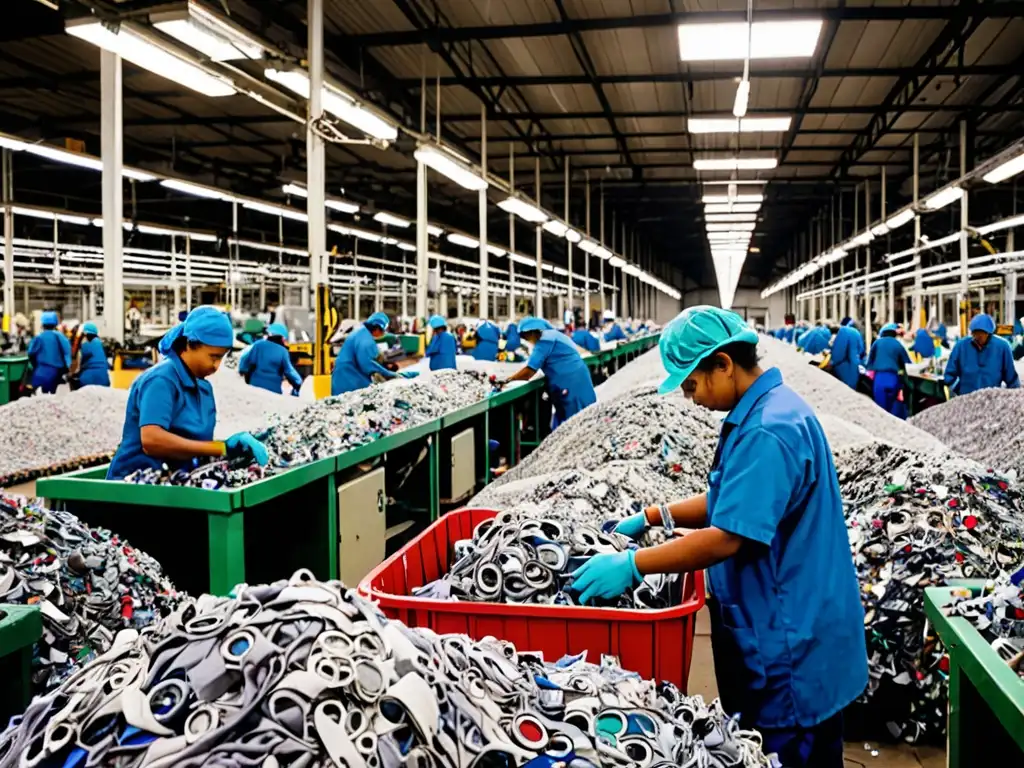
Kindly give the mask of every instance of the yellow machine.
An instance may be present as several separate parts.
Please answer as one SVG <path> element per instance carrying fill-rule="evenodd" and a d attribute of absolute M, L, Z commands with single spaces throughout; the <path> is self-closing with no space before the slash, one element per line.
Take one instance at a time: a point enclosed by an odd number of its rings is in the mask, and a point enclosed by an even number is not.
<path fill-rule="evenodd" d="M 110 374 L 110 381 L 113 388 L 129 390 L 132 383 L 148 367 L 125 367 L 126 360 L 132 360 L 149 359 L 154 365 L 157 361 L 157 350 L 154 346 L 143 349 L 128 349 L 122 348 L 115 350 L 113 357 L 113 369 Z"/>
<path fill-rule="evenodd" d="M 319 284 L 317 288 L 316 301 L 316 337 L 311 351 L 313 367 L 313 382 L 314 394 L 317 399 L 329 397 L 331 392 L 331 375 L 333 362 L 331 352 L 330 340 L 337 330 L 340 323 L 338 311 L 332 304 L 329 285 Z"/>

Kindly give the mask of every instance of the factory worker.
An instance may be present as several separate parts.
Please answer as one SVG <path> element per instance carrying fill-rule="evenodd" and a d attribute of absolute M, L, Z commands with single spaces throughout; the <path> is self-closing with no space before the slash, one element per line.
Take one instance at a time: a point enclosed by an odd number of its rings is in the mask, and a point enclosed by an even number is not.
<path fill-rule="evenodd" d="M 510 321 L 507 326 L 505 334 L 506 345 L 505 346 L 505 351 L 512 353 L 519 349 L 521 345 L 520 336 L 517 324 L 513 321 Z"/>
<path fill-rule="evenodd" d="M 875 373 L 873 385 L 873 398 L 876 404 L 893 415 L 905 417 L 905 407 L 897 400 L 902 387 L 900 375 L 911 361 L 907 350 L 896 337 L 898 326 L 894 323 L 888 323 L 881 328 L 879 337 L 872 345 L 866 367 Z"/>
<path fill-rule="evenodd" d="M 600 351 L 600 341 L 590 331 L 585 328 L 581 328 L 574 331 L 571 336 L 573 343 L 577 346 L 591 353 L 595 353 Z"/>
<path fill-rule="evenodd" d="M 85 322 L 82 327 L 83 339 L 80 344 L 77 366 L 78 379 L 81 386 L 110 386 L 107 360 L 102 342 L 99 338 L 98 327 L 92 322 Z"/>
<path fill-rule="evenodd" d="M 347 337 L 336 359 L 331 380 L 331 395 L 334 396 L 368 387 L 372 382 L 372 375 L 377 374 L 386 379 L 396 378 L 402 375 L 387 369 L 377 360 L 379 352 L 376 341 L 383 336 L 389 324 L 389 317 L 384 312 L 375 312 L 361 326 Z"/>
<path fill-rule="evenodd" d="M 520 332 L 523 338 L 533 344 L 533 351 L 525 367 L 512 376 L 509 381 L 529 380 L 538 371 L 543 371 L 554 411 L 551 428 L 556 428 L 562 422 L 597 400 L 589 370 L 571 340 L 561 331 L 554 330 L 548 322 L 540 318 L 526 317 L 520 325 Z"/>
<path fill-rule="evenodd" d="M 282 394 L 282 380 L 287 379 L 291 385 L 293 396 L 298 396 L 302 383 L 302 378 L 292 364 L 287 344 L 288 329 L 282 324 L 274 323 L 268 326 L 268 337 L 254 342 L 245 352 L 239 361 L 238 370 L 249 384 L 278 394 Z"/>
<path fill-rule="evenodd" d="M 850 551 L 838 481 L 827 438 L 811 407 L 783 382 L 779 369 L 762 370 L 757 361 L 757 335 L 734 313 L 705 305 L 686 309 L 664 330 L 659 346 L 669 377 L 658 390 L 666 394 L 681 389 L 687 398 L 713 411 L 727 411 L 705 494 L 663 506 L 653 506 L 620 522 L 615 531 L 637 539 L 650 524 L 700 529 L 655 547 L 596 555 L 574 572 L 572 587 L 583 603 L 594 598 L 614 599 L 649 574 L 694 572 L 706 569 L 712 599 L 709 603 L 716 677 L 724 711 L 739 714 L 742 728 L 757 728 L 763 736 L 765 753 L 775 752 L 786 768 L 843 768 L 842 710 L 863 693 L 868 680 L 862 605 Z"/>
<path fill-rule="evenodd" d="M 605 329 L 604 327 L 604 342 L 614 342 L 628 339 L 626 335 L 619 324 L 615 322 L 614 314 L 607 310 L 604 314 Z"/>
<path fill-rule="evenodd" d="M 248 432 L 235 433 L 225 441 L 213 441 L 217 410 L 212 386 L 206 379 L 217 371 L 222 360 L 235 342 L 231 321 L 223 312 L 212 306 L 200 306 L 190 312 L 184 322 L 171 329 L 160 341 L 159 351 L 166 357 L 134 379 L 129 393 L 121 442 L 107 473 L 107 480 L 121 479 L 139 469 L 160 467 L 166 463 L 171 469 L 188 468 L 194 459 L 201 457 L 247 457 L 264 466 L 268 460 L 267 448 Z"/>
<path fill-rule="evenodd" d="M 31 383 L 33 388 L 46 394 L 54 394 L 63 376 L 71 369 L 71 347 L 67 338 L 56 329 L 59 320 L 57 311 L 44 311 L 41 318 L 43 331 L 31 341 L 27 353 L 33 369 Z"/>
<path fill-rule="evenodd" d="M 935 335 L 938 339 L 943 347 L 948 347 L 948 331 L 946 325 L 943 323 L 939 323 L 936 328 Z"/>
<path fill-rule="evenodd" d="M 832 337 L 831 331 L 826 326 L 816 326 L 805 333 L 801 338 L 800 344 L 803 350 L 809 354 L 814 355 L 820 354 L 827 349 Z"/>
<path fill-rule="evenodd" d="M 971 336 L 960 339 L 953 348 L 945 368 L 944 376 L 946 385 L 959 395 L 968 394 L 980 389 L 998 387 L 1004 383 L 1009 388 L 1020 388 L 1020 381 L 1015 368 L 1010 344 L 1000 337 L 994 336 L 995 324 L 991 316 L 979 313 L 970 322 L 969 329 Z"/>
<path fill-rule="evenodd" d="M 924 360 L 931 359 L 935 354 L 934 339 L 927 329 L 922 328 L 917 331 L 915 335 L 915 339 L 911 349 L 916 353 Z"/>
<path fill-rule="evenodd" d="M 433 331 L 433 335 L 429 344 L 425 351 L 425 356 L 430 360 L 430 370 L 456 369 L 456 343 L 454 337 L 447 330 L 445 319 L 439 315 L 434 315 L 429 318 L 428 324 Z"/>
<path fill-rule="evenodd" d="M 477 360 L 491 362 L 496 361 L 499 348 L 499 342 L 501 338 L 501 332 L 497 325 L 485 319 L 481 318 L 478 322 L 476 330 L 476 345 L 471 355 Z"/>
<path fill-rule="evenodd" d="M 855 390 L 859 379 L 859 368 L 864 352 L 864 345 L 863 338 L 854 327 L 847 325 L 832 328 L 833 337 L 829 365 L 835 377 Z"/>

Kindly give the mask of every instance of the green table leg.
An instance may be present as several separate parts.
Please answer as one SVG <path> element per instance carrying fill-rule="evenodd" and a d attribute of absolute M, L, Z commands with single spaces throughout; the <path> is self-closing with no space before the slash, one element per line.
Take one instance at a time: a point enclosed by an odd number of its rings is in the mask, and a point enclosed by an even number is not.
<path fill-rule="evenodd" d="M 491 481 L 491 468 L 490 466 L 491 458 L 489 430 L 490 415 L 488 411 L 483 414 L 484 422 L 483 459 L 484 476 L 483 479 L 483 486 L 485 486 Z"/>
<path fill-rule="evenodd" d="M 328 482 L 327 539 L 325 543 L 328 548 L 328 560 L 329 578 L 333 580 L 340 579 L 339 552 L 340 541 L 338 499 L 337 490 L 337 479 L 334 474 L 327 478 Z"/>
<path fill-rule="evenodd" d="M 514 405 L 510 405 L 509 410 L 510 420 L 509 427 L 510 441 L 511 443 L 509 461 L 509 467 L 513 467 L 518 463 L 517 458 L 519 454 L 520 446 L 517 412 Z"/>
<path fill-rule="evenodd" d="M 226 596 L 235 585 L 245 581 L 245 565 L 244 520 L 243 513 L 239 511 L 231 514 L 208 514 L 210 592 L 215 595 Z"/>
<path fill-rule="evenodd" d="M 428 440 L 429 484 L 430 482 L 429 495 L 429 504 L 430 518 L 431 522 L 436 521 L 440 513 L 439 488 L 439 455 L 437 442 L 432 435 Z"/>

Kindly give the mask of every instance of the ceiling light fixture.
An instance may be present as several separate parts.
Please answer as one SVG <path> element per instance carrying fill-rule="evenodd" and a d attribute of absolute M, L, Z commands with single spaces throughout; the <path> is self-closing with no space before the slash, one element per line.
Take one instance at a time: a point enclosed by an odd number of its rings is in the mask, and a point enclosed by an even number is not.
<path fill-rule="evenodd" d="M 757 213 L 760 209 L 760 203 L 745 203 L 741 204 L 709 204 L 704 206 L 704 214 L 714 214 L 743 213 L 748 214 Z"/>
<path fill-rule="evenodd" d="M 908 208 L 896 214 L 885 221 L 886 226 L 892 231 L 908 223 L 914 218 L 915 214 L 913 210 Z"/>
<path fill-rule="evenodd" d="M 220 62 L 242 59 L 260 60 L 264 50 L 263 46 L 255 37 L 226 19 L 222 18 L 195 2 L 191 0 L 181 9 L 150 14 L 150 21 L 153 26 L 184 44 L 202 53 L 212 60 Z"/>
<path fill-rule="evenodd" d="M 324 110 L 366 134 L 383 141 L 394 141 L 397 137 L 397 128 L 392 121 L 380 115 L 374 110 L 358 102 L 355 97 L 330 84 L 325 84 L 323 88 L 322 105 Z M 266 78 L 281 85 L 308 100 L 310 95 L 310 84 L 308 73 L 300 69 L 282 70 L 268 68 L 263 71 Z"/>
<path fill-rule="evenodd" d="M 687 23 L 679 25 L 678 32 L 681 61 L 718 61 L 752 59 L 808 58 L 814 55 L 822 26 L 822 20 L 794 20 L 792 21 L 756 22 L 749 26 L 746 22 L 700 23 Z"/>
<path fill-rule="evenodd" d="M 612 255 L 609 259 L 609 265 L 614 268 L 620 268 L 624 266 L 626 262 L 618 256 Z"/>
<path fill-rule="evenodd" d="M 449 233 L 446 239 L 453 244 L 468 248 L 479 248 L 479 240 L 459 233 Z"/>
<path fill-rule="evenodd" d="M 885 222 L 883 222 L 876 225 L 871 228 L 871 233 L 876 236 L 880 237 L 888 233 L 890 228 Z"/>
<path fill-rule="evenodd" d="M 52 222 L 56 219 L 59 222 L 82 226 L 92 226 L 93 220 L 88 217 L 70 214 L 57 213 L 43 210 L 18 206 L 12 206 L 11 210 L 14 215 L 26 216 Z"/>
<path fill-rule="evenodd" d="M 738 194 L 733 197 L 726 195 L 703 195 L 702 201 L 705 205 L 712 204 L 726 204 L 730 203 L 737 204 L 761 204 L 764 200 L 764 196 L 760 194 Z"/>
<path fill-rule="evenodd" d="M 744 118 L 747 112 L 750 93 L 750 82 L 745 75 L 738 85 L 735 97 L 733 109 L 733 115 L 737 118 Z"/>
<path fill-rule="evenodd" d="M 360 209 L 359 205 L 350 201 L 336 198 L 325 198 L 325 205 L 326 208 L 344 213 L 352 214 L 357 213 Z M 289 183 L 282 186 L 282 192 L 286 194 L 303 198 L 308 198 L 308 193 L 305 187 L 293 183 Z"/>
<path fill-rule="evenodd" d="M 410 227 L 413 222 L 409 220 L 384 211 L 380 211 L 375 214 L 373 219 L 378 222 L 385 225 L 396 227 L 404 229 Z"/>
<path fill-rule="evenodd" d="M 1024 171 L 1024 152 L 1022 152 L 1015 157 L 1002 163 L 983 175 L 983 181 L 994 184 L 1003 181 Z"/>
<path fill-rule="evenodd" d="M 745 117 L 741 120 L 734 118 L 725 117 L 721 118 L 688 118 L 687 123 L 687 129 L 690 134 L 713 134 L 720 133 L 724 134 L 766 132 L 784 132 L 789 130 L 792 121 L 792 117 Z"/>
<path fill-rule="evenodd" d="M 695 159 L 693 165 L 694 169 L 700 171 L 762 170 L 768 170 L 776 168 L 778 164 L 777 158 L 734 158 L 719 159 L 709 158 Z"/>
<path fill-rule="evenodd" d="M 512 195 L 498 203 L 498 207 L 507 212 L 515 215 L 530 223 L 539 224 L 546 222 L 549 218 L 546 212 L 525 200 L 517 195 Z"/>
<path fill-rule="evenodd" d="M 23 151 L 33 155 L 58 162 L 96 171 L 103 171 L 103 164 L 101 159 L 93 156 L 73 152 L 48 145 L 24 141 L 13 137 L 0 135 L 0 147 L 15 151 Z M 136 169 L 124 167 L 122 171 L 122 177 L 142 182 L 154 181 L 156 177 L 149 173 Z"/>
<path fill-rule="evenodd" d="M 707 232 L 725 232 L 752 231 L 756 228 L 756 222 L 719 223 L 715 222 L 708 222 L 706 225 Z"/>
<path fill-rule="evenodd" d="M 396 245 L 400 250 L 412 252 L 415 252 L 417 249 L 415 245 L 405 242 L 400 242 Z"/>
<path fill-rule="evenodd" d="M 413 154 L 416 160 L 440 173 L 463 188 L 474 191 L 486 190 L 489 184 L 484 178 L 472 170 L 467 160 L 446 149 L 436 145 L 428 144 L 421 144 Z"/>
<path fill-rule="evenodd" d="M 275 216 L 280 216 L 298 221 L 307 222 L 308 218 L 307 214 L 301 211 L 285 206 L 278 205 L 249 200 L 242 201 L 243 208 Z"/>
<path fill-rule="evenodd" d="M 568 225 L 561 221 L 555 219 L 551 219 L 543 224 L 543 229 L 557 237 L 563 237 L 566 233 L 568 229 Z"/>
<path fill-rule="evenodd" d="M 757 213 L 713 213 L 704 215 L 707 222 L 753 222 L 757 220 Z"/>
<path fill-rule="evenodd" d="M 233 196 L 221 190 L 175 179 L 165 179 L 160 181 L 160 185 L 164 187 L 181 193 L 203 198 L 226 201 L 230 202 L 236 200 Z"/>
<path fill-rule="evenodd" d="M 438 226 L 427 223 L 427 229 L 428 235 L 438 237 L 442 235 L 444 231 L 444 229 Z"/>
<path fill-rule="evenodd" d="M 925 199 L 923 202 L 924 207 L 930 210 L 938 210 L 960 199 L 963 195 L 964 190 L 960 187 L 955 185 L 946 188 Z"/>

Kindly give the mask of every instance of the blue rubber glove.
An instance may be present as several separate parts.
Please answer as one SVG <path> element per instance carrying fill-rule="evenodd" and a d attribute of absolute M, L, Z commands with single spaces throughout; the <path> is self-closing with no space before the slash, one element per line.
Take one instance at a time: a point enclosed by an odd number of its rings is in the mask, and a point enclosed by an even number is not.
<path fill-rule="evenodd" d="M 421 374 L 417 371 L 405 371 L 398 374 L 403 378 L 408 379 L 412 379 L 417 377 Z"/>
<path fill-rule="evenodd" d="M 649 527 L 645 511 L 630 516 L 624 519 L 615 526 L 613 532 L 627 536 L 634 539 L 638 539 Z"/>
<path fill-rule="evenodd" d="M 247 432 L 241 432 L 233 435 L 225 441 L 226 452 L 229 457 L 236 457 L 246 455 L 251 456 L 255 462 L 262 466 L 266 466 L 269 460 L 269 455 L 264 445 L 251 434 Z"/>
<path fill-rule="evenodd" d="M 300 395 L 300 389 L 292 387 L 291 394 L 294 397 L 299 397 Z"/>
<path fill-rule="evenodd" d="M 585 604 L 594 598 L 602 598 L 611 599 L 619 596 L 643 580 L 635 565 L 635 549 L 620 552 L 596 554 L 572 573 L 573 580 L 571 586 L 572 591 L 580 593 L 579 604 Z"/>

